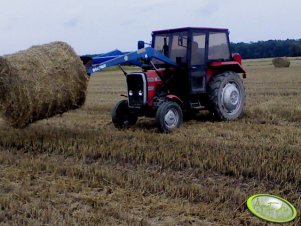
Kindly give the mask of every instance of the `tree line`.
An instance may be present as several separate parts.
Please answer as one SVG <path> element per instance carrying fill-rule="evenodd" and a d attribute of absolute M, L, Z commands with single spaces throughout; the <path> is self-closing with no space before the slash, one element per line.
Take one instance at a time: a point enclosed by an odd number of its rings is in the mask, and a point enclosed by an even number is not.
<path fill-rule="evenodd" d="M 231 43 L 231 48 L 233 53 L 237 52 L 241 55 L 243 59 L 269 58 L 274 57 L 284 57 L 282 56 L 292 57 L 301 56 L 301 39 L 296 40 L 294 39 L 288 39 L 286 40 L 274 40 L 262 41 L 247 43 L 242 42 L 238 43 Z"/>

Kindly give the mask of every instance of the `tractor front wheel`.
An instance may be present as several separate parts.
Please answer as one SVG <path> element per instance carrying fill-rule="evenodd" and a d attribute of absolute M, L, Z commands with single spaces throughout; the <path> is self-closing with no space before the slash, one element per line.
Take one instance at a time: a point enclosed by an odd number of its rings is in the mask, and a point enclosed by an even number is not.
<path fill-rule="evenodd" d="M 242 80 L 237 73 L 231 72 L 227 72 L 214 76 L 212 80 L 210 81 L 208 89 L 209 99 L 209 109 L 216 119 L 221 120 L 234 120 L 241 116 L 245 103 L 245 91 Z"/>
<path fill-rule="evenodd" d="M 115 106 L 112 111 L 112 121 L 115 127 L 121 129 L 128 128 L 136 123 L 138 118 L 136 114 L 132 112 L 130 112 L 130 110 L 128 106 L 128 101 L 126 100 L 121 100 L 123 101 L 119 101 Z"/>
<path fill-rule="evenodd" d="M 158 129 L 162 132 L 169 133 L 178 128 L 182 125 L 183 121 L 183 115 L 181 107 L 175 102 L 169 101 L 161 104 L 157 110 L 156 115 L 156 122 L 158 126 Z"/>

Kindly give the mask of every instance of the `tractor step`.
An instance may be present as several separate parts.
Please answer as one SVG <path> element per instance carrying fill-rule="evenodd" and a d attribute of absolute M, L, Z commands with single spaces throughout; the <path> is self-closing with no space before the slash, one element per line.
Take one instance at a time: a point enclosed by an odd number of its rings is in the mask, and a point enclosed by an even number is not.
<path fill-rule="evenodd" d="M 190 105 L 191 109 L 197 109 L 197 110 L 205 108 L 204 107 L 204 105 L 203 107 L 199 101 L 193 101 L 195 102 L 191 101 L 190 100 Z"/>

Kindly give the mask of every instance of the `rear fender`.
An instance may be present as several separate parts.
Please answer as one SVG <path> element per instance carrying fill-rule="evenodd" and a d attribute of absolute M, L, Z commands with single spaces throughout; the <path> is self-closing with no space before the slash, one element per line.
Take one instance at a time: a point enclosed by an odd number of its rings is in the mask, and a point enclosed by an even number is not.
<path fill-rule="evenodd" d="M 243 78 L 246 78 L 246 71 L 242 68 L 241 64 L 236 61 L 228 61 L 226 62 L 213 62 L 209 64 L 207 71 L 207 81 L 209 81 L 214 74 L 218 74 L 227 71 L 232 71 L 237 73 L 241 73 L 243 74 Z"/>

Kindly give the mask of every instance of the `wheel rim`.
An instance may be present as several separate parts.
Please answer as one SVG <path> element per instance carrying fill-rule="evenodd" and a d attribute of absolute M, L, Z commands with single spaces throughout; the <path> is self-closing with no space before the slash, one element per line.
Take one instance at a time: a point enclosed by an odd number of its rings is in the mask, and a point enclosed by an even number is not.
<path fill-rule="evenodd" d="M 167 128 L 171 129 L 176 127 L 179 121 L 179 115 L 177 111 L 173 109 L 171 109 L 165 114 L 164 118 L 164 122 Z"/>
<path fill-rule="evenodd" d="M 221 100 L 223 108 L 225 109 L 227 113 L 231 115 L 235 114 L 239 111 L 241 103 L 241 93 L 237 85 L 233 82 L 228 82 L 224 87 L 222 91 L 222 95 Z"/>

